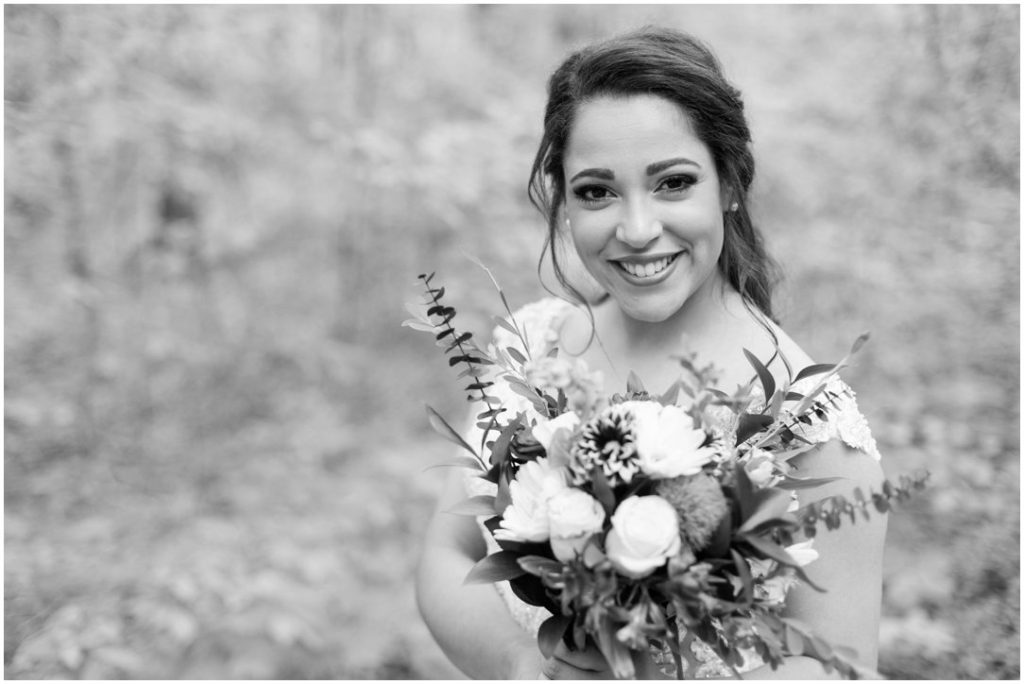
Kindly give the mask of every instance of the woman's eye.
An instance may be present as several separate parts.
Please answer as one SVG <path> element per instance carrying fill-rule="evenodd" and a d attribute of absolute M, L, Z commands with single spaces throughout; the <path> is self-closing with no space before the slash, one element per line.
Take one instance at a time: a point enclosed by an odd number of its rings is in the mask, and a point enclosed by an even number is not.
<path fill-rule="evenodd" d="M 671 176 L 663 180 L 659 185 L 658 189 L 667 191 L 671 193 L 676 193 L 684 191 L 688 189 L 696 183 L 697 179 L 693 175 L 679 175 Z"/>
<path fill-rule="evenodd" d="M 611 199 L 613 195 L 610 190 L 602 186 L 594 185 L 587 185 L 574 189 L 574 194 L 582 203 L 600 203 Z"/>

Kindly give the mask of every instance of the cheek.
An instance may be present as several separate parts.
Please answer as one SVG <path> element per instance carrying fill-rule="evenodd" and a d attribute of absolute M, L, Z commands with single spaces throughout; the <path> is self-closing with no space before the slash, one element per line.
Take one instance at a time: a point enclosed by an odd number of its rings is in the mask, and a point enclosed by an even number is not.
<path fill-rule="evenodd" d="M 603 248 L 607 241 L 606 231 L 601 228 L 602 223 L 591 216 L 580 217 L 572 220 L 570 235 L 573 243 L 581 257 L 585 258 L 594 256 Z"/>
<path fill-rule="evenodd" d="M 722 215 L 717 211 L 717 207 L 687 206 L 674 211 L 663 223 L 680 238 L 690 243 L 700 252 L 711 252 L 715 258 L 720 254 L 724 240 L 724 221 Z"/>

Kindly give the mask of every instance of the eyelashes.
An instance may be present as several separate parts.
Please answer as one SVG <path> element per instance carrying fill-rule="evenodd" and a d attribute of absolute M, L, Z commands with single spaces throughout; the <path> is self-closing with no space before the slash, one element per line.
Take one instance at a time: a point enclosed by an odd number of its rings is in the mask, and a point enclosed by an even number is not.
<path fill-rule="evenodd" d="M 697 183 L 697 176 L 690 174 L 677 174 L 666 178 L 659 184 L 658 188 L 661 189 L 663 188 L 671 192 L 680 192 L 688 189 Z"/>
<path fill-rule="evenodd" d="M 609 189 L 599 185 L 584 185 L 573 189 L 574 196 L 583 204 L 598 204 L 612 199 L 613 195 Z"/>
<path fill-rule="evenodd" d="M 669 176 L 661 180 L 655 188 L 654 193 L 665 195 L 671 198 L 681 197 L 700 180 L 693 174 L 682 173 Z M 598 184 L 585 184 L 572 189 L 573 196 L 582 204 L 588 206 L 603 205 L 615 198 L 615 193 L 608 187 Z"/>

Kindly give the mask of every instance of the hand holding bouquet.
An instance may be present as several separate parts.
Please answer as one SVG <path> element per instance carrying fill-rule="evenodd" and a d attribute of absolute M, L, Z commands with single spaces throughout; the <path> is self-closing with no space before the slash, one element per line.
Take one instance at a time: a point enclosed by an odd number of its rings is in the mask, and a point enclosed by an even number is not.
<path fill-rule="evenodd" d="M 923 484 L 925 477 L 905 478 L 867 495 L 856 489 L 854 502 L 835 496 L 801 507 L 793 492 L 829 481 L 794 478 L 788 461 L 816 445 L 799 428 L 828 422 L 837 391 L 831 380 L 863 343 L 863 336 L 841 363 L 808 367 L 779 387 L 764 365 L 747 351 L 757 382 L 728 395 L 714 388 L 714 369 L 699 367 L 692 356 L 680 356 L 681 376 L 664 394 L 652 395 L 633 374 L 623 394 L 606 397 L 571 389 L 596 385 L 583 368 L 557 357 L 529 358 L 530 343 L 512 315 L 496 322 L 521 340 L 521 347 L 483 350 L 451 326 L 456 311 L 440 303 L 445 290 L 430 286 L 431 276 L 422 276 L 429 300 L 425 315 L 406 324 L 432 332 L 471 383 L 466 387 L 483 406 L 478 425 L 483 432 L 479 450 L 465 442 L 434 410 L 427 408 L 434 428 L 473 455 L 459 461 L 496 486 L 497 495 L 472 497 L 452 512 L 482 517 L 501 550 L 483 558 L 470 572 L 466 582 L 508 582 L 520 600 L 551 611 L 538 634 L 540 649 L 549 658 L 559 640 L 575 650 L 595 642 L 619 679 L 635 676 L 632 653 L 654 647 L 671 651 L 679 677 L 684 673 L 684 643 L 699 638 L 733 670 L 754 654 L 776 668 L 787 655 L 807 655 L 851 678 L 859 674 L 848 650 L 831 646 L 802 624 L 781 614 L 787 590 L 798 579 L 817 589 L 803 568 L 818 557 L 811 544 L 818 524 L 837 527 L 841 515 L 866 516 L 871 506 L 881 512 Z M 504 387 L 527 400 L 527 410 L 508 412 L 498 390 Z M 548 381 L 536 383 L 540 368 Z"/>

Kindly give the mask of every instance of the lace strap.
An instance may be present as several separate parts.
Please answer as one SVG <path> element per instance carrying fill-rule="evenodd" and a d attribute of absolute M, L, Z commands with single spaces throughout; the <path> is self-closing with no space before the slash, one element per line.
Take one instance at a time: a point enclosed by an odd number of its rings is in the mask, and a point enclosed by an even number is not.
<path fill-rule="evenodd" d="M 820 443 L 839 438 L 849 447 L 862 451 L 877 460 L 882 459 L 865 417 L 859 409 L 854 391 L 837 376 L 832 376 L 827 382 L 822 393 L 827 414 L 824 418 L 816 415 L 809 416 L 811 423 L 798 422 L 793 430 L 797 434 L 812 443 Z M 794 385 L 794 391 L 800 391 L 801 385 L 808 390 L 814 385 L 813 378 L 808 378 Z"/>

